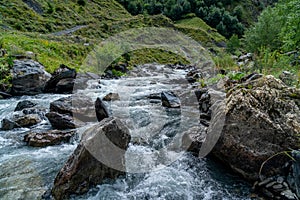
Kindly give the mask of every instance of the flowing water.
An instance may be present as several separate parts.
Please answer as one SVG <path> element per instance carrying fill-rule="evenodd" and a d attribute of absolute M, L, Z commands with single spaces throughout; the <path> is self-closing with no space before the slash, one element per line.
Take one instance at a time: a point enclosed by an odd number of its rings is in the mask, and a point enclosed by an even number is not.
<path fill-rule="evenodd" d="M 191 90 L 191 86 L 185 80 L 185 71 L 172 69 L 157 65 L 151 65 L 151 70 L 141 67 L 132 73 L 139 75 L 117 80 L 102 80 L 100 85 L 95 81 L 90 81 L 90 87 L 83 91 L 79 91 L 92 98 L 102 97 L 111 92 L 119 93 L 120 100 L 111 102 L 107 104 L 112 115 L 119 118 L 129 128 L 132 139 L 126 154 L 126 165 L 128 172 L 126 176 L 119 178 L 115 181 L 108 180 L 103 184 L 91 189 L 87 194 L 80 196 L 72 196 L 71 199 L 129 199 L 154 199 L 168 200 L 195 199 L 250 199 L 250 190 L 248 185 L 219 164 L 207 158 L 203 159 L 197 158 L 186 152 L 180 147 L 182 134 L 190 128 L 199 124 L 199 112 L 196 98 Z M 30 129 L 15 129 L 11 131 L 0 131 L 0 199 L 41 199 L 44 192 L 50 189 L 57 173 L 77 146 L 81 134 L 86 127 L 78 129 L 78 135 L 70 143 L 44 148 L 38 148 L 28 147 L 23 141 L 23 137 Z M 0 120 L 13 114 L 13 110 L 19 101 L 27 99 L 37 103 L 41 107 L 49 109 L 49 103 L 66 95 L 52 95 L 45 94 L 32 97 L 23 97 L 0 101 Z M 161 106 L 160 100 L 147 97 L 151 94 L 160 94 L 161 91 L 173 91 L 180 96 L 182 105 L 180 109 L 167 109 Z M 47 129 L 51 128 L 46 120 L 31 129 Z"/>

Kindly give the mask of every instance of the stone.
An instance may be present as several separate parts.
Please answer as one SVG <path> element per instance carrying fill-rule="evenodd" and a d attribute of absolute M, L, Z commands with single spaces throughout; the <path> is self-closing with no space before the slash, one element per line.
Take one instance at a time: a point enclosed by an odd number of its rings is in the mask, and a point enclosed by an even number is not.
<path fill-rule="evenodd" d="M 31 108 L 37 105 L 37 104 L 32 102 L 28 100 L 26 100 L 22 101 L 18 102 L 18 103 L 14 111 L 16 112 L 17 111 L 21 111 L 26 108 Z"/>
<path fill-rule="evenodd" d="M 109 112 L 106 106 L 103 101 L 99 98 L 98 97 L 95 103 L 96 116 L 98 121 L 100 122 L 101 121 L 104 119 L 109 117 Z"/>
<path fill-rule="evenodd" d="M 192 153 L 196 155 L 194 156 L 198 156 L 200 150 L 202 145 L 205 140 L 206 136 L 206 127 L 200 125 L 200 126 L 193 127 L 184 133 L 183 134 L 182 141 L 182 145 L 181 147 L 182 149 Z"/>
<path fill-rule="evenodd" d="M 235 86 L 227 92 L 226 105 L 224 109 L 217 110 L 215 116 L 225 115 L 224 121 L 224 126 L 220 127 L 221 133 L 220 137 L 213 137 L 214 133 L 208 133 L 207 142 L 213 142 L 217 139 L 217 143 L 211 153 L 213 155 L 228 165 L 235 171 L 247 179 L 253 181 L 257 180 L 260 177 L 258 173 L 264 161 L 276 154 L 291 149 L 299 149 L 300 118 L 300 90 L 295 88 L 288 87 L 279 80 L 270 75 L 264 77 L 249 81 Z M 269 161 L 268 165 L 265 165 L 262 171 L 262 175 L 270 176 L 278 173 L 280 169 L 288 160 L 287 156 L 277 156 L 273 163 Z M 210 141 L 208 137 L 212 137 Z"/>
<path fill-rule="evenodd" d="M 28 114 L 30 115 L 25 115 L 17 118 L 15 121 L 19 126 L 24 127 L 30 127 L 39 123 L 42 121 L 40 117 L 38 116 L 40 115 L 34 114 Z"/>
<path fill-rule="evenodd" d="M 67 94 L 72 93 L 74 87 L 75 81 L 73 78 L 65 78 L 67 79 L 63 79 L 58 82 L 56 86 L 55 92 L 61 94 Z"/>
<path fill-rule="evenodd" d="M 49 130 L 51 131 L 41 132 L 40 133 L 34 132 L 30 132 L 30 133 L 25 135 L 24 137 L 24 141 L 26 142 L 28 146 L 39 147 L 43 147 L 55 145 L 59 144 L 63 142 L 69 142 L 73 135 L 74 136 L 76 132 L 77 131 L 65 131 L 53 130 Z"/>
<path fill-rule="evenodd" d="M 44 92 L 51 93 L 57 92 L 57 85 L 61 80 L 66 79 L 70 79 L 74 80 L 76 78 L 77 74 L 75 69 L 72 69 L 67 66 L 62 64 L 53 74 L 53 75 L 50 80 L 46 82 L 44 89 Z M 74 84 L 73 82 L 73 86 L 66 87 L 65 89 L 69 89 L 62 92 L 62 91 L 59 92 L 66 93 L 72 93 Z"/>
<path fill-rule="evenodd" d="M 2 130 L 6 131 L 11 130 L 15 128 L 21 128 L 18 124 L 13 121 L 12 121 L 8 119 L 3 119 L 1 122 L 1 130 Z"/>
<path fill-rule="evenodd" d="M 106 95 L 103 99 L 103 101 L 115 101 L 120 100 L 120 97 L 118 93 L 110 93 Z"/>
<path fill-rule="evenodd" d="M 37 62 L 32 60 L 15 60 L 13 65 L 12 74 L 12 88 L 11 92 L 12 94 L 17 96 L 28 95 L 34 95 L 42 93 L 46 82 L 51 78 L 50 74 L 46 72 L 44 66 Z"/>
<path fill-rule="evenodd" d="M 5 92 L 0 91 L 0 96 L 4 97 L 2 98 L 5 99 L 13 97 L 12 96 L 12 95 Z"/>
<path fill-rule="evenodd" d="M 67 114 L 83 122 L 95 122 L 97 121 L 95 111 L 95 104 L 90 97 L 88 97 L 83 94 L 77 94 L 70 96 L 61 98 L 55 101 L 50 103 L 50 111 L 52 112 L 56 112 L 60 114 Z"/>
<path fill-rule="evenodd" d="M 75 151 L 73 153 L 60 171 L 56 176 L 52 190 L 52 196 L 57 200 L 65 199 L 74 194 L 82 194 L 87 192 L 92 187 L 102 183 L 106 179 L 115 179 L 121 175 L 125 175 L 126 170 L 125 159 L 125 154 L 131 138 L 128 130 L 119 119 L 113 118 L 107 118 L 96 124 L 84 132 L 81 140 Z"/>
<path fill-rule="evenodd" d="M 73 117 L 67 114 L 61 114 L 53 112 L 49 112 L 51 113 L 47 113 L 46 116 L 51 124 L 53 128 L 60 130 L 73 129 L 75 129 L 77 126 L 75 122 L 74 121 Z"/>
<path fill-rule="evenodd" d="M 176 95 L 171 91 L 167 91 L 169 92 L 162 92 L 161 94 L 162 106 L 169 108 L 180 108 L 181 104 L 181 102 L 177 95 Z"/>

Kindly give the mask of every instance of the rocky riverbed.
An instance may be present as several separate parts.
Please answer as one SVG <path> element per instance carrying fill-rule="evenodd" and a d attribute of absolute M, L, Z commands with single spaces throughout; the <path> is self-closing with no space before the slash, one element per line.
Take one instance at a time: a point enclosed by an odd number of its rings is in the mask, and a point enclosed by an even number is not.
<path fill-rule="evenodd" d="M 298 199 L 297 195 L 299 187 L 297 153 L 300 129 L 299 114 L 300 91 L 289 86 L 271 76 L 252 74 L 235 83 L 225 79 L 210 87 L 200 89 L 195 79 L 201 77 L 201 70 L 188 66 L 167 66 L 152 64 L 135 67 L 125 78 L 115 79 L 107 77 L 103 79 L 92 73 L 79 74 L 66 66 L 62 66 L 52 75 L 45 72 L 41 64 L 30 60 L 15 62 L 13 81 L 12 94 L 17 96 L 0 101 L 0 116 L 2 129 L 0 133 L 0 187 L 0 198 L 5 199 L 17 198 L 30 199 L 54 198 L 59 199 L 181 199 L 249 199 L 259 195 L 272 199 Z M 229 168 L 246 179 L 248 183 L 231 173 Z M 211 157 L 217 158 L 221 163 L 216 163 Z M 255 182 L 254 190 L 250 189 Z M 202 158 L 208 154 L 210 158 Z M 9 94 L 1 96 L 6 98 Z"/>

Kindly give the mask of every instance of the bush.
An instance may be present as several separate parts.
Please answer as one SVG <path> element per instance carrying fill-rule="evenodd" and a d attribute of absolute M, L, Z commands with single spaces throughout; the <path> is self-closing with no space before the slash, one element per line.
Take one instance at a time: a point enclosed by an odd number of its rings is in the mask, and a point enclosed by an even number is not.
<path fill-rule="evenodd" d="M 86 4 L 86 0 L 79 0 L 77 1 L 78 5 L 83 6 L 87 5 Z"/>

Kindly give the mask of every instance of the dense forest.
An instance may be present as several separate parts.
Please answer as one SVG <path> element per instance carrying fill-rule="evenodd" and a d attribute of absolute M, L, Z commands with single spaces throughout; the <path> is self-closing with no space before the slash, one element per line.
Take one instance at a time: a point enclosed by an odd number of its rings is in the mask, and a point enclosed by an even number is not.
<path fill-rule="evenodd" d="M 163 14 L 170 18 L 174 20 L 178 20 L 186 17 L 187 14 L 192 13 L 203 19 L 206 23 L 215 28 L 223 35 L 228 38 L 235 34 L 239 36 L 243 35 L 245 28 L 245 21 L 243 16 L 247 11 L 243 8 L 242 3 L 238 3 L 238 1 L 232 0 L 223 0 L 219 1 L 213 0 L 118 0 L 121 4 L 125 6 L 130 13 L 134 15 L 146 13 L 152 15 L 159 14 Z M 275 1 L 265 2 L 261 1 L 257 1 L 256 4 L 258 10 L 261 10 L 267 5 Z"/>

